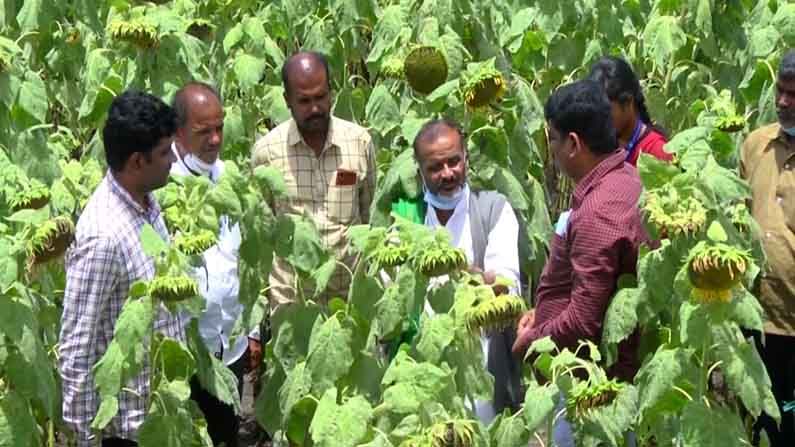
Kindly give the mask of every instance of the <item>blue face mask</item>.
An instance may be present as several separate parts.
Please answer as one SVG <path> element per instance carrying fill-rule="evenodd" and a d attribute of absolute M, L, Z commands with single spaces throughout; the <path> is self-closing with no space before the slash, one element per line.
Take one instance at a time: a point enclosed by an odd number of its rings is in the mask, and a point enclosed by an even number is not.
<path fill-rule="evenodd" d="M 468 189 L 468 185 L 464 183 L 463 187 L 459 187 L 452 195 L 443 195 L 432 193 L 428 188 L 423 178 L 423 185 L 425 190 L 424 197 L 425 202 L 437 209 L 444 210 L 454 210 L 465 194 Z"/>
<path fill-rule="evenodd" d="M 782 128 L 782 131 L 786 134 L 791 137 L 795 137 L 795 126 L 791 127 L 785 128 Z"/>

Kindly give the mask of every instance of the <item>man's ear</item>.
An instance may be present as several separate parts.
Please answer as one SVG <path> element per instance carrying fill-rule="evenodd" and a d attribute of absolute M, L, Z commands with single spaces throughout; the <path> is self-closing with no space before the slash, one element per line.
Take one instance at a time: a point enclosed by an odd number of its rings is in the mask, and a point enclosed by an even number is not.
<path fill-rule="evenodd" d="M 574 132 L 569 132 L 568 137 L 571 138 L 572 142 L 571 148 L 568 154 L 572 156 L 576 155 L 585 149 L 583 142 L 579 135 Z"/>

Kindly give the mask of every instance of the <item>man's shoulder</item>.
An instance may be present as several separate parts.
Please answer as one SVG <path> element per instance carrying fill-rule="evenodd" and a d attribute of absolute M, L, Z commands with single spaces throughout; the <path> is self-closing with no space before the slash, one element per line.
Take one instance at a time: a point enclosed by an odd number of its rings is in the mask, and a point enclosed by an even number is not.
<path fill-rule="evenodd" d="M 755 153 L 759 153 L 767 147 L 771 141 L 775 139 L 779 135 L 780 129 L 780 123 L 772 123 L 761 127 L 753 131 L 747 136 L 743 145 L 744 156 L 747 157 Z"/>
<path fill-rule="evenodd" d="M 277 144 L 286 144 L 288 139 L 290 128 L 293 122 L 292 117 L 271 129 L 266 133 L 257 139 L 255 143 L 255 147 L 266 146 Z"/>
<path fill-rule="evenodd" d="M 504 204 L 510 206 L 508 199 L 505 195 L 495 190 L 490 190 L 472 189 L 470 194 L 471 194 L 472 199 L 479 203 L 486 204 L 495 203 L 500 204 Z"/>
<path fill-rule="evenodd" d="M 590 211 L 593 217 L 598 217 L 612 219 L 622 219 L 631 214 L 639 214 L 638 201 L 642 192 L 642 184 L 636 170 L 625 162 L 622 167 L 607 172 L 602 178 L 595 182 L 592 189 L 585 197 L 581 206 Z"/>
<path fill-rule="evenodd" d="M 332 116 L 334 133 L 334 138 L 356 139 L 365 140 L 369 142 L 371 139 L 368 129 L 348 120 Z"/>

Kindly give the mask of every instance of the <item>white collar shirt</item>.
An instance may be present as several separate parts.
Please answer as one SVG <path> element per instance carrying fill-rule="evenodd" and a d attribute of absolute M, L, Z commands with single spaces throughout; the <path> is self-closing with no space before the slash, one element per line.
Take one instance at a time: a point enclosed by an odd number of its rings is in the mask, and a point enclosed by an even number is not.
<path fill-rule="evenodd" d="M 239 301 L 238 252 L 241 241 L 239 224 L 231 222 L 228 216 L 220 216 L 218 242 L 203 253 L 204 267 L 196 268 L 193 272 L 193 276 L 205 301 L 205 309 L 199 319 L 199 332 L 209 350 L 217 356 L 220 355 L 223 362 L 228 365 L 232 364 L 244 354 L 248 345 L 246 337 L 236 337 L 230 344 L 230 336 L 243 309 Z M 171 174 L 176 176 L 195 175 L 183 161 L 174 143 L 171 144 L 177 160 L 171 167 Z M 218 158 L 209 171 L 209 179 L 216 184 L 224 169 L 224 162 Z M 258 329 L 248 335 L 253 338 L 258 338 Z"/>
<path fill-rule="evenodd" d="M 517 294 L 519 281 L 518 231 L 519 231 L 518 221 L 510 205 L 506 203 L 496 224 L 489 233 L 483 263 L 484 271 L 491 271 L 512 281 L 515 286 L 511 288 L 511 293 Z M 469 203 L 471 191 L 466 187 L 464 195 L 459 202 L 444 227 L 450 232 L 452 245 L 464 251 L 470 266 L 474 264 L 474 251 L 470 223 Z M 484 424 L 488 424 L 497 416 L 491 401 L 475 400 L 475 413 Z M 442 227 L 434 208 L 429 204 L 426 211 L 425 225 L 433 228 Z M 488 336 L 481 336 L 481 344 L 483 352 L 484 366 L 488 363 Z M 447 281 L 447 277 L 439 277 L 434 280 L 441 282 Z M 426 304 L 426 312 L 433 315 L 432 309 Z"/>

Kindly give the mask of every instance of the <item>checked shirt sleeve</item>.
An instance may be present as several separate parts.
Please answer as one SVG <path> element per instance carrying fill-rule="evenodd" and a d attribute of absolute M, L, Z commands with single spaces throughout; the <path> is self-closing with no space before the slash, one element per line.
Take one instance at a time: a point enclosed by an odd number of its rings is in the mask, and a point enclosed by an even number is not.
<path fill-rule="evenodd" d="M 365 151 L 367 171 L 365 179 L 360 191 L 359 198 L 359 205 L 361 221 L 364 224 L 369 223 L 370 209 L 376 186 L 376 178 L 377 172 L 375 160 L 374 146 L 371 139 L 370 139 L 367 144 Z"/>
<path fill-rule="evenodd" d="M 66 268 L 66 283 L 59 351 L 60 372 L 63 384 L 63 419 L 75 432 L 79 447 L 93 445 L 90 425 L 98 408 L 97 394 L 93 382 L 92 368 L 101 354 L 97 348 L 101 319 L 108 306 L 108 301 L 116 284 L 120 270 L 120 264 L 113 241 L 103 237 L 91 237 L 76 244 L 68 256 Z"/>

